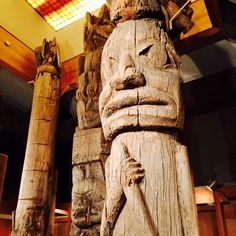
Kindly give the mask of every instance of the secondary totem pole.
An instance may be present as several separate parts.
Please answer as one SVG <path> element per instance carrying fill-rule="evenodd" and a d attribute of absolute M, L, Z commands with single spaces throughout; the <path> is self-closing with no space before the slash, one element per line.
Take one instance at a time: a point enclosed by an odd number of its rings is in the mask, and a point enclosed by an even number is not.
<path fill-rule="evenodd" d="M 106 182 L 106 196 L 101 225 L 101 236 L 116 235 L 123 236 L 127 235 L 193 236 L 199 235 L 198 230 L 197 218 L 186 147 L 178 142 L 178 130 L 183 127 L 184 117 L 184 111 L 181 93 L 181 86 L 182 82 L 179 72 L 180 60 L 166 31 L 165 20 L 161 10 L 165 5 L 160 6 L 163 1 L 151 0 L 112 0 L 110 9 L 111 19 L 118 23 L 105 44 L 102 55 L 101 71 L 103 88 L 99 100 L 100 115 L 105 138 L 112 141 L 111 153 L 105 164 Z M 185 20 L 179 24 L 183 28 L 191 27 L 192 23 L 187 14 Z M 169 10 L 165 9 L 168 14 Z"/>
<path fill-rule="evenodd" d="M 105 196 L 105 184 L 104 163 L 109 152 L 109 148 L 105 142 L 102 133 L 98 107 L 98 100 L 101 89 L 100 69 L 101 57 L 101 53 L 106 40 L 114 27 L 109 20 L 109 12 L 107 6 L 105 5 L 101 8 L 98 18 L 88 13 L 86 15 L 86 21 L 84 29 L 84 57 L 80 57 L 79 64 L 79 72 L 77 96 L 77 106 L 78 126 L 74 135 L 72 160 L 73 170 L 72 207 L 72 214 L 71 235 L 76 235 L 92 236 L 99 235 L 101 217 Z"/>
<path fill-rule="evenodd" d="M 51 194 L 53 178 L 54 156 L 55 133 L 56 129 L 60 90 L 60 66 L 58 46 L 54 37 L 54 40 L 48 42 L 44 39 L 42 47 L 38 47 L 35 51 L 37 68 L 37 73 L 34 85 L 34 91 L 32 109 L 29 128 L 27 144 L 18 200 L 15 217 L 13 220 L 13 226 L 12 235 L 23 236 L 33 235 L 36 236 L 42 236 L 51 235 L 49 227 L 49 223 L 51 199 Z"/>

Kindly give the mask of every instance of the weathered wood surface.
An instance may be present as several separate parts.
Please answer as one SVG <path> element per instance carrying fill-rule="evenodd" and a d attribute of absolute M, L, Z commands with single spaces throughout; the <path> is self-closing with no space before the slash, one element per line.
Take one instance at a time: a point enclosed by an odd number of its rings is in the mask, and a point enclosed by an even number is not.
<path fill-rule="evenodd" d="M 58 49 L 55 39 L 48 42 L 44 39 L 43 46 L 36 49 L 36 53 L 38 68 L 35 83 L 32 108 L 25 158 L 23 169 L 17 206 L 15 219 L 12 235 L 22 236 L 27 235 L 38 235 L 42 236 L 51 234 L 48 229 L 50 210 L 52 189 L 52 185 L 54 174 L 53 170 L 55 134 L 56 130 L 59 99 L 60 84 L 58 66 Z"/>
<path fill-rule="evenodd" d="M 105 194 L 105 182 L 104 163 L 107 157 L 108 150 L 106 148 L 103 144 L 104 140 L 101 128 L 95 128 L 93 129 L 79 130 L 75 133 L 73 143 L 73 159 L 72 157 L 73 170 L 72 174 L 73 178 L 72 199 L 72 214 L 71 235 L 99 235 L 102 210 L 104 204 Z"/>
<path fill-rule="evenodd" d="M 124 131 L 131 130 L 155 130 L 163 128 L 182 128 L 184 111 L 181 95 L 181 80 L 178 68 L 180 63 L 178 55 L 175 52 L 173 45 L 162 28 L 159 27 L 158 21 L 150 19 L 148 20 L 143 19 L 138 21 L 130 20 L 118 25 L 113 32 L 107 41 L 103 51 L 101 68 L 102 72 L 102 77 L 103 89 L 101 93 L 99 102 L 101 118 L 105 138 L 112 139 L 118 134 Z"/>
<path fill-rule="evenodd" d="M 113 141 L 112 145 L 111 154 L 106 163 L 106 187 L 107 191 L 103 222 L 101 229 L 101 235 L 175 235 L 175 236 L 184 235 L 188 236 L 198 235 L 197 220 L 191 182 L 191 178 L 188 165 L 186 148 L 176 141 L 173 136 L 156 132 L 141 131 L 139 132 L 129 132 L 121 134 Z"/>
<path fill-rule="evenodd" d="M 101 128 L 97 128 L 101 126 L 98 105 L 98 100 L 101 89 L 101 79 L 100 72 L 101 56 L 102 50 L 106 40 L 113 29 L 113 25 L 109 19 L 109 12 L 107 6 L 103 5 L 97 18 L 89 13 L 86 14 L 86 22 L 84 28 L 84 55 L 79 58 L 78 69 L 79 78 L 78 79 L 77 102 L 77 106 L 78 126 L 74 135 L 72 159 L 73 171 L 72 207 L 71 216 L 72 220 L 71 229 L 71 235 L 99 235 L 102 210 L 105 197 L 105 184 L 104 163 L 110 148 L 105 143 Z"/>
<path fill-rule="evenodd" d="M 179 72 L 180 61 L 171 41 L 159 21 L 154 19 L 142 19 L 138 20 L 131 20 L 118 24 L 108 39 L 103 49 L 101 69 L 103 90 L 100 95 L 99 102 L 100 115 L 105 138 L 113 141 L 110 155 L 106 163 L 106 199 L 102 219 L 101 236 L 116 235 L 155 235 L 195 236 L 199 235 L 198 229 L 196 209 L 194 201 L 186 148 L 177 142 L 177 131 L 183 127 L 184 117 L 184 111 L 181 93 L 181 86 L 182 82 Z"/>
<path fill-rule="evenodd" d="M 49 224 L 48 228 L 49 236 L 53 236 L 55 231 L 55 218 L 56 202 L 57 191 L 58 179 L 58 171 L 56 170 L 54 170 L 54 174 L 53 175 L 51 189 L 52 187 L 51 198 L 50 211 L 51 213 L 49 219 Z"/>
<path fill-rule="evenodd" d="M 101 59 L 101 55 L 103 47 L 109 35 L 112 31 L 114 26 L 109 19 L 109 12 L 107 6 L 103 5 L 99 12 L 99 16 L 97 18 L 89 13 L 86 14 L 86 22 L 84 28 L 84 57 L 80 57 L 79 60 L 78 72 L 79 72 L 78 84 L 77 97 L 77 105 L 78 127 L 81 129 L 85 129 L 97 127 L 101 126 L 100 119 L 98 109 L 98 99 L 101 89 L 100 69 Z"/>
<path fill-rule="evenodd" d="M 166 29 L 170 31 L 170 21 L 172 17 L 176 17 L 173 20 L 174 27 L 176 27 L 179 32 L 187 33 L 193 26 L 194 24 L 191 20 L 192 15 L 193 11 L 188 5 L 178 14 L 177 14 L 180 9 L 188 0 L 112 0 L 108 1 L 110 8 L 110 12 L 111 20 L 115 22 L 122 22 L 133 19 L 131 20 L 146 18 L 153 18 L 157 19 L 166 23 Z"/>
<path fill-rule="evenodd" d="M 108 2 L 110 6 L 110 16 L 112 21 L 117 21 L 121 22 L 132 19 L 138 19 L 154 15 L 154 13 L 157 17 L 158 15 L 161 11 L 161 6 L 158 0 L 111 0 Z"/>

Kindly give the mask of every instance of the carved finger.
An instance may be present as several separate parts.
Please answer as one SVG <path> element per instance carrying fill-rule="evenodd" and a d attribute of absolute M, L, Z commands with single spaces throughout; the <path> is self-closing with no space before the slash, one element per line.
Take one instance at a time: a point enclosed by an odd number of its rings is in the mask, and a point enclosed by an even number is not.
<path fill-rule="evenodd" d="M 144 168 L 140 167 L 138 167 L 134 169 L 134 172 L 137 174 L 141 174 L 145 172 Z"/>
<path fill-rule="evenodd" d="M 124 163 L 124 167 L 123 168 L 125 173 L 132 172 L 132 173 L 135 172 L 136 169 L 141 167 L 141 164 L 132 159 L 133 160 L 128 161 Z"/>
<path fill-rule="evenodd" d="M 131 181 L 129 182 L 134 183 L 140 183 L 144 177 L 144 174 L 136 174 L 131 176 Z"/>

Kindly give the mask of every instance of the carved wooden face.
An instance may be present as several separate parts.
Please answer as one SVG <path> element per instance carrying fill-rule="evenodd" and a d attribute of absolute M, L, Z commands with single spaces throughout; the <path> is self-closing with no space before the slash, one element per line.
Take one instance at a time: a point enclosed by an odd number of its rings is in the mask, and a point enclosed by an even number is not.
<path fill-rule="evenodd" d="M 100 95 L 99 106 L 101 119 L 105 136 L 108 139 L 112 139 L 119 133 L 131 130 L 157 130 L 161 128 L 181 128 L 183 124 L 183 109 L 181 97 L 181 80 L 178 69 L 179 63 L 179 59 L 172 45 L 164 31 L 160 28 L 157 21 L 149 19 L 137 20 L 139 21 L 130 20 L 118 25 L 110 36 L 106 43 L 103 51 L 101 69 L 103 90 Z"/>

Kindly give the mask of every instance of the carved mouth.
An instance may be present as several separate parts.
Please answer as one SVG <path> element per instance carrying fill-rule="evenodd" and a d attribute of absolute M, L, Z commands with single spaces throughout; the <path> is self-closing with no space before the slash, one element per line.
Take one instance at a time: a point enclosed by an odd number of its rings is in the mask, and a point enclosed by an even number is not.
<path fill-rule="evenodd" d="M 134 89 L 117 91 L 106 105 L 102 111 L 103 116 L 107 118 L 108 118 L 118 111 L 122 110 L 122 109 L 130 107 L 146 105 L 161 106 L 167 106 L 173 104 L 174 102 L 170 95 L 165 92 L 159 90 L 154 88 L 145 86 L 140 88 Z"/>

